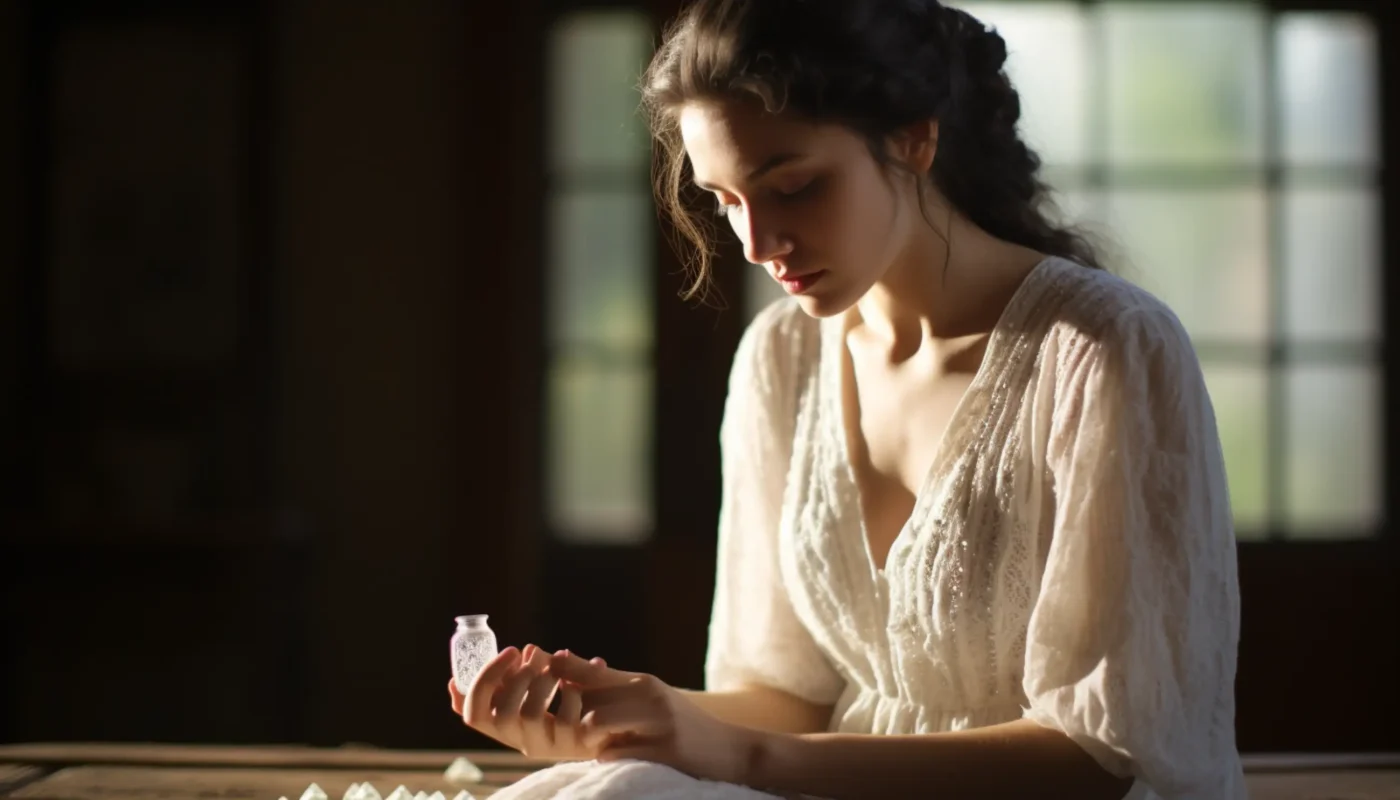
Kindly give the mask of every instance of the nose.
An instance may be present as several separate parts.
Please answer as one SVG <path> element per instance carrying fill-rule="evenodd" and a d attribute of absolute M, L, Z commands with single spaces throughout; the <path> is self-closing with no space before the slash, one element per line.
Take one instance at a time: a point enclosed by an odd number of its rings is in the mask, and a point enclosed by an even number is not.
<path fill-rule="evenodd" d="M 736 231 L 743 242 L 745 259 L 754 264 L 765 264 L 787 255 L 793 248 L 791 240 L 772 219 L 761 219 L 746 208 L 743 213 L 744 220 L 734 220 Z"/>

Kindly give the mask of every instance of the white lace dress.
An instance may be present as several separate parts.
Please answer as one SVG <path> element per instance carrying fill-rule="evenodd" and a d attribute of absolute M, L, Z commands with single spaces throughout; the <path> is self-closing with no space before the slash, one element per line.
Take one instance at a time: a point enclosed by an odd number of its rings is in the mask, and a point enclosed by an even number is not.
<path fill-rule="evenodd" d="M 880 734 L 952 731 L 1028 718 L 1069 735 L 1112 773 L 1137 778 L 1129 798 L 1237 800 L 1246 796 L 1233 725 L 1239 605 L 1234 537 L 1218 433 L 1198 362 L 1177 317 L 1151 295 L 1115 276 L 1051 257 L 1028 275 L 991 335 L 982 366 L 955 412 L 911 514 L 880 571 L 871 557 L 846 448 L 841 401 L 842 322 L 810 319 L 791 300 L 773 304 L 754 321 L 736 354 L 723 429 L 724 498 L 719 533 L 719 567 L 706 673 L 711 690 L 763 683 L 836 708 L 831 730 Z M 755 797 L 750 790 L 688 781 L 677 773 L 631 766 L 616 774 L 667 774 L 676 796 Z M 554 769 L 603 780 L 592 796 L 613 796 L 597 765 L 568 765 Z M 629 796 L 622 780 L 614 796 Z"/>

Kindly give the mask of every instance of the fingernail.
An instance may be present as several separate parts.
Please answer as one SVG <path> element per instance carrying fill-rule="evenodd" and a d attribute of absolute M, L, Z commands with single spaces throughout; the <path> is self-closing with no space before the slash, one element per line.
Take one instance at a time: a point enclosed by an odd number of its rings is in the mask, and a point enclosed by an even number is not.
<path fill-rule="evenodd" d="M 511 646 L 503 650 L 501 654 L 508 655 L 515 655 L 518 651 L 515 646 Z"/>

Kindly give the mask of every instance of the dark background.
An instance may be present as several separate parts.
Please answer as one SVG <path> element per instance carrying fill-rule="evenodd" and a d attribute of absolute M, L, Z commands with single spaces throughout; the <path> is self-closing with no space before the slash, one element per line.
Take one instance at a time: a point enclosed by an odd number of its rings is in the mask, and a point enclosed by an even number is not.
<path fill-rule="evenodd" d="M 0 4 L 0 625 L 0 740 L 367 743 L 398 747 L 482 746 L 447 709 L 448 642 L 454 614 L 488 612 L 501 642 L 573 649 L 686 686 L 699 686 L 713 576 L 718 484 L 717 434 L 727 371 L 744 317 L 679 300 L 679 265 L 659 237 L 655 278 L 654 531 L 644 545 L 568 546 L 550 533 L 542 509 L 545 341 L 543 43 L 552 18 L 581 3 L 299 0 L 246 2 L 32 2 Z M 232 138 L 239 185 L 226 188 L 228 230 L 190 232 L 178 200 L 159 210 L 156 240 L 198 236 L 225 244 L 227 279 L 179 323 L 192 332 L 174 344 L 67 331 L 55 287 L 55 151 L 70 133 L 54 123 L 55 43 L 73 26 L 159 19 L 199 44 L 211 31 L 232 47 L 238 114 L 208 126 Z M 1399 572 L 1393 527 L 1355 542 L 1242 542 L 1244 621 L 1238 688 L 1240 748 L 1248 751 L 1400 749 Z M 83 466 L 71 456 L 101 446 L 143 469 L 183 474 L 191 501 L 163 514 L 116 513 L 71 487 Z M 145 431 L 196 431 L 203 455 L 191 463 L 153 441 L 104 440 L 113 422 Z M 1378 20 L 1384 76 L 1396 74 L 1396 16 L 1389 5 L 1351 3 Z M 1394 171 L 1382 175 L 1386 253 L 1398 253 Z M 1396 81 L 1383 81 L 1383 154 L 1396 142 Z M 115 85 L 101 100 L 144 115 L 139 87 Z M 178 148 L 155 113 L 144 141 L 119 147 Z M 1394 398 L 1397 373 L 1387 350 L 1396 322 L 1384 318 L 1385 395 Z M 743 301 L 744 283 L 732 269 L 718 276 L 730 305 Z M 1395 414 L 1385 414 L 1385 452 L 1400 453 Z M 127 301 L 116 283 L 96 293 L 114 308 Z M 200 167 L 175 153 L 173 182 Z M 644 6 L 664 20 L 678 4 L 659 0 Z M 1385 308 L 1393 308 L 1397 282 L 1384 270 Z M 85 343 L 63 356 L 66 336 Z M 118 229 L 144 217 L 116 215 Z"/>

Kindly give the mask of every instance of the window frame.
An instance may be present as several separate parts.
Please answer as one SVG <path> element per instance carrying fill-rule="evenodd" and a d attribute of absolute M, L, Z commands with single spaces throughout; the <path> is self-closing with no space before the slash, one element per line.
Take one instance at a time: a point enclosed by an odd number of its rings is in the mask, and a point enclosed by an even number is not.
<path fill-rule="evenodd" d="M 658 432 L 659 346 L 656 334 L 661 307 L 653 290 L 647 298 L 651 305 L 651 343 L 636 353 L 622 353 L 609 343 L 591 342 L 560 343 L 550 329 L 551 295 L 545 288 L 536 300 L 542 309 L 537 360 L 539 373 L 538 416 L 540 431 L 537 450 L 539 495 L 537 528 L 550 548 L 643 548 L 656 536 L 658 503 L 654 477 Z M 650 432 L 643 471 L 653 477 L 645 491 L 651 522 L 628 536 L 597 526 L 560 524 L 553 519 L 552 410 L 550 382 L 554 366 L 565 358 L 582 359 L 594 367 L 636 369 L 647 376 L 651 384 Z M 537 218 L 541 227 L 540 287 L 549 287 L 554 259 L 553 203 L 571 191 L 644 189 L 650 202 L 649 160 L 643 158 L 633 175 L 631 167 L 607 166 L 565 170 L 556 168 L 549 135 L 552 122 L 550 71 L 551 42 L 558 23 L 577 13 L 637 13 L 650 19 L 655 33 L 655 18 L 644 4 L 614 0 L 543 0 L 539 48 L 541 67 L 539 160 L 541 184 Z M 652 245 L 648 264 L 652 279 L 661 263 L 657 236 L 653 234 L 648 243 Z"/>

